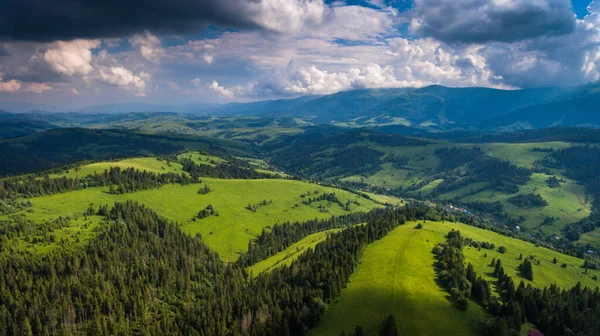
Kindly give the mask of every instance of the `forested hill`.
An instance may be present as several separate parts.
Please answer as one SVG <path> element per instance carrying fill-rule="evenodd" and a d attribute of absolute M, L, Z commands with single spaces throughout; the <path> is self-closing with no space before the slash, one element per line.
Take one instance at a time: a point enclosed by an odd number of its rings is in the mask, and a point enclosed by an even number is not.
<path fill-rule="evenodd" d="M 222 155 L 235 154 L 249 155 L 251 151 L 247 144 L 240 142 L 198 136 L 154 135 L 138 134 L 124 131 L 83 129 L 79 128 L 64 128 L 32 134 L 22 137 L 0 140 L 0 177 L 40 171 L 58 167 L 71 163 L 88 160 L 94 161 L 139 156 L 162 156 L 176 153 L 188 147 L 193 148 L 203 148 Z"/>
<path fill-rule="evenodd" d="M 42 133 L 38 133 L 19 138 L 0 141 L 0 176 L 12 175 L 49 169 L 68 163 L 84 160 L 93 160 L 142 155 L 163 155 L 172 153 L 182 149 L 182 147 L 165 141 L 159 141 L 143 135 L 120 133 L 111 131 L 79 129 L 60 129 Z"/>

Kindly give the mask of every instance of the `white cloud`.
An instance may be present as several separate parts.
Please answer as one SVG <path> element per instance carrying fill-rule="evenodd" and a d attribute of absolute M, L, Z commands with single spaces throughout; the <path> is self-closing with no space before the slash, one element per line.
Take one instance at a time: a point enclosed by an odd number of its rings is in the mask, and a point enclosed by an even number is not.
<path fill-rule="evenodd" d="M 298 67 L 293 62 L 282 72 L 275 72 L 264 81 L 259 83 L 258 87 L 267 88 L 273 93 L 286 94 L 326 94 L 345 90 L 363 88 L 384 88 L 391 87 L 410 86 L 415 83 L 400 81 L 396 78 L 393 70 L 391 66 L 381 67 L 380 65 L 372 63 L 360 68 L 351 68 L 346 72 L 329 72 L 325 70 L 321 70 L 314 66 Z"/>
<path fill-rule="evenodd" d="M 264 0 L 260 1 L 242 1 L 235 4 L 244 6 L 243 11 L 247 12 L 247 18 L 265 29 L 281 33 L 298 33 L 304 28 L 309 29 L 307 26 L 320 24 L 325 18 L 328 12 L 329 8 L 322 0 Z"/>
<path fill-rule="evenodd" d="M 214 79 L 211 83 L 207 84 L 208 89 L 217 93 L 227 98 L 233 98 L 234 94 L 233 90 L 227 89 L 222 86 L 218 85 L 220 84 L 215 80 Z"/>
<path fill-rule="evenodd" d="M 87 75 L 95 69 L 91 66 L 92 56 L 91 49 L 97 49 L 100 45 L 100 41 L 96 40 L 74 40 L 67 42 L 59 41 L 52 44 L 48 50 L 43 55 L 43 59 L 50 65 L 51 69 L 60 74 L 66 76 L 83 75 Z"/>
<path fill-rule="evenodd" d="M 0 92 L 6 92 L 13 93 L 19 91 L 21 87 L 21 83 L 15 80 L 12 80 L 3 82 L 0 77 Z"/>
<path fill-rule="evenodd" d="M 0 58 L 0 69 L 5 79 L 0 82 L 0 90 L 7 92 L 46 92 L 53 87 L 54 91 L 68 93 L 70 88 L 91 92 L 104 83 L 123 89 L 103 89 L 101 94 L 110 97 L 119 91 L 141 95 L 165 88 L 164 99 L 176 101 L 179 94 L 193 94 L 200 99 L 211 99 L 218 95 L 225 99 L 256 99 L 307 94 L 321 94 L 357 88 L 415 86 L 438 84 L 450 86 L 480 86 L 508 88 L 562 85 L 577 85 L 600 80 L 600 22 L 598 1 L 590 3 L 590 15 L 578 21 L 566 10 L 568 0 L 416 0 L 415 9 L 405 16 L 386 6 L 390 1 L 370 0 L 371 7 L 351 6 L 342 1 L 328 5 L 319 0 L 267 0 L 238 3 L 234 0 L 221 0 L 233 5 L 245 15 L 244 20 L 277 33 L 267 33 L 262 29 L 247 30 L 243 24 L 238 31 L 226 31 L 218 36 L 171 46 L 163 46 L 160 38 L 149 32 L 123 39 L 74 41 L 46 43 L 24 42 L 5 42 Z M 412 31 L 427 37 L 402 36 L 400 28 L 412 18 Z M 529 19 L 512 24 L 513 20 L 537 10 Z M 127 40 L 132 47 L 126 50 L 115 48 L 127 45 Z M 101 46 L 108 47 L 98 53 L 92 52 Z M 188 83 L 180 88 L 176 83 Z"/>
<path fill-rule="evenodd" d="M 212 64 L 214 61 L 214 57 L 210 55 L 206 54 L 203 55 L 203 60 L 208 64 Z"/>
<path fill-rule="evenodd" d="M 45 83 L 27 83 L 23 85 L 24 92 L 40 93 L 44 93 L 44 92 L 52 90 L 53 88 Z"/>
<path fill-rule="evenodd" d="M 131 45 L 139 47 L 140 52 L 143 57 L 148 60 L 152 62 L 158 63 L 165 55 L 165 51 L 162 47 L 161 41 L 154 35 L 147 31 L 142 35 L 138 34 L 133 36 L 129 41 Z"/>
<path fill-rule="evenodd" d="M 0 92 L 14 93 L 21 92 L 42 93 L 54 89 L 46 83 L 33 83 L 35 82 L 28 83 L 24 83 L 18 80 L 13 79 L 5 81 L 3 81 L 2 74 L 0 74 Z"/>
<path fill-rule="evenodd" d="M 113 66 L 111 67 L 104 67 L 100 69 L 100 79 L 105 82 L 109 84 L 127 89 L 135 90 L 137 93 L 137 95 L 144 96 L 146 88 L 146 80 L 149 80 L 150 78 L 149 74 L 143 72 L 137 75 L 133 74 L 132 71 L 121 66 Z"/>
<path fill-rule="evenodd" d="M 76 88 L 71 88 L 70 92 L 72 93 L 70 94 L 77 95 L 77 96 L 81 94 L 80 93 Z"/>

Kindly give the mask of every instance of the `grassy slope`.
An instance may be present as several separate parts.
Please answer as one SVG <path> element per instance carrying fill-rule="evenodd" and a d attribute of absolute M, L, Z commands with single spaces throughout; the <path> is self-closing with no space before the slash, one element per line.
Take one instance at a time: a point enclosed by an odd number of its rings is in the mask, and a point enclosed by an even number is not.
<path fill-rule="evenodd" d="M 541 229 L 545 234 L 561 234 L 560 230 L 568 223 L 572 223 L 586 217 L 590 214 L 592 199 L 586 196 L 584 187 L 571 180 L 562 177 L 567 183 L 562 183 L 560 188 L 549 188 L 546 183 L 547 175 L 539 173 L 534 173 L 531 180 L 524 186 L 522 186 L 517 194 L 512 195 L 486 190 L 464 198 L 465 201 L 479 201 L 484 200 L 487 202 L 499 201 L 503 203 L 505 212 L 517 217 L 522 215 L 527 219 L 523 226 L 531 230 L 536 230 L 543 220 L 547 217 L 552 217 L 559 218 L 552 225 L 546 226 L 542 226 Z M 517 207 L 507 202 L 509 198 L 518 194 L 527 194 L 532 193 L 540 194 L 550 205 L 538 208 L 523 208 Z"/>
<path fill-rule="evenodd" d="M 400 198 L 392 196 L 375 194 L 367 192 L 364 193 L 369 196 L 372 199 L 378 202 L 383 203 L 388 203 L 394 205 L 402 205 L 404 204 L 404 200 Z"/>
<path fill-rule="evenodd" d="M 167 218 L 182 223 L 183 230 L 192 234 L 200 233 L 207 244 L 221 255 L 224 259 L 233 260 L 237 259 L 237 253 L 247 250 L 248 241 L 261 232 L 263 228 L 286 221 L 303 221 L 316 218 L 326 218 L 332 215 L 339 215 L 348 213 L 335 204 L 331 205 L 329 213 L 320 213 L 317 202 L 308 206 L 301 203 L 300 194 L 310 191 L 333 192 L 344 202 L 349 199 L 358 201 L 361 206 L 353 205 L 351 211 L 366 211 L 378 205 L 357 195 L 344 191 L 293 180 L 225 180 L 202 178 L 213 190 L 207 195 L 198 195 L 199 184 L 182 186 L 176 185 L 166 185 L 159 189 L 147 190 L 125 195 L 113 195 L 106 193 L 106 188 L 92 188 L 68 193 L 32 198 L 33 212 L 21 212 L 26 216 L 38 222 L 47 219 L 53 219 L 59 216 L 70 216 L 85 211 L 91 202 L 96 207 L 101 204 L 110 205 L 116 201 L 122 201 L 130 199 L 140 201 Z M 213 205 L 219 215 L 192 222 L 192 217 L 209 204 Z M 263 200 L 272 200 L 273 203 L 259 208 L 255 213 L 243 208 L 250 203 L 257 204 Z"/>
<path fill-rule="evenodd" d="M 511 205 L 507 201 L 512 195 L 500 193 L 487 189 L 487 184 L 482 182 L 474 183 L 457 190 L 437 196 L 441 199 L 449 200 L 458 196 L 466 201 L 483 201 L 490 202 L 499 201 L 504 205 L 505 212 L 517 217 L 522 216 L 527 220 L 522 226 L 531 230 L 537 230 L 539 226 L 546 217 L 554 217 L 558 218 L 552 225 L 541 227 L 542 232 L 546 234 L 561 234 L 561 230 L 565 225 L 579 220 L 590 215 L 592 199 L 586 196 L 585 188 L 574 181 L 567 179 L 561 171 L 554 171 L 555 175 L 565 180 L 561 187 L 556 189 L 549 188 L 545 182 L 547 175 L 541 174 L 533 174 L 532 179 L 528 184 L 520 188 L 519 194 L 538 193 L 549 202 L 549 206 L 541 208 L 524 209 Z M 436 149 L 444 147 L 480 147 L 489 155 L 504 159 L 518 166 L 531 168 L 535 161 L 539 160 L 548 155 L 548 153 L 533 151 L 533 148 L 545 148 L 562 149 L 572 145 L 564 142 L 529 143 L 517 144 L 500 143 L 480 144 L 456 144 L 439 142 L 427 146 L 409 147 L 389 147 L 368 143 L 363 144 L 387 154 L 394 154 L 409 157 L 409 162 L 402 168 L 394 168 L 391 163 L 385 163 L 381 165 L 381 170 L 370 176 L 354 175 L 344 180 L 365 182 L 373 185 L 387 187 L 408 187 L 425 179 L 436 171 L 439 164 L 439 159 L 435 154 Z M 429 194 L 442 180 L 438 179 L 413 192 L 415 196 Z M 594 235 L 589 235 L 582 242 L 595 241 Z"/>
<path fill-rule="evenodd" d="M 313 247 L 327 238 L 330 233 L 339 231 L 339 229 L 333 229 L 312 234 L 292 245 L 285 250 L 258 263 L 246 269 L 248 273 L 256 276 L 263 272 L 267 272 L 275 268 L 289 265 L 297 258 L 308 249 Z"/>
<path fill-rule="evenodd" d="M 578 243 L 584 245 L 590 244 L 592 248 L 592 249 L 597 251 L 600 250 L 600 228 L 596 228 L 595 230 L 582 234 Z"/>
<path fill-rule="evenodd" d="M 534 265 L 534 280 L 533 285 L 541 287 L 556 283 L 563 288 L 570 288 L 579 281 L 584 285 L 595 288 L 600 282 L 592 280 L 592 275 L 600 275 L 599 271 L 591 271 L 586 275 L 581 267 L 582 260 L 488 231 L 457 223 L 426 222 L 421 230 L 414 229 L 416 223 L 409 223 L 396 229 L 383 239 L 372 244 L 366 249 L 361 263 L 352 276 L 349 283 L 336 304 L 330 306 L 320 326 L 315 329 L 312 335 L 338 335 L 342 330 L 351 331 L 357 323 L 369 330 L 377 330 L 378 324 L 389 314 L 394 314 L 401 330 L 401 334 L 410 335 L 456 335 L 475 334 L 475 320 L 485 317 L 484 313 L 475 303 L 471 304 L 468 313 L 460 312 L 446 300 L 447 293 L 437 286 L 433 266 L 434 258 L 431 252 L 436 243 L 444 241 L 444 237 L 452 228 L 460 230 L 463 235 L 479 241 L 488 241 L 507 248 L 507 252 L 503 255 L 496 251 L 484 250 L 478 251 L 467 246 L 464 251 L 468 262 L 472 262 L 478 274 L 494 280 L 489 274 L 493 269 L 488 265 L 493 258 L 500 258 L 507 273 L 513 277 L 517 283 L 521 280 L 516 268 L 521 261 L 517 260 L 520 253 L 525 256 L 534 255 L 541 261 L 540 265 Z M 560 266 L 563 262 L 569 264 L 566 269 Z M 557 265 L 552 263 L 554 256 L 558 261 Z"/>
<path fill-rule="evenodd" d="M 139 170 L 144 170 L 157 173 L 166 173 L 171 172 L 178 173 L 182 173 L 182 165 L 176 162 L 170 162 L 170 165 L 167 164 L 166 160 L 158 159 L 154 157 L 149 158 L 134 158 L 111 162 L 108 161 L 89 164 L 79 167 L 79 170 L 72 169 L 67 172 L 53 175 L 53 177 L 61 176 L 65 176 L 70 178 L 81 177 L 96 173 L 101 173 L 111 167 L 119 167 L 123 169 L 132 167 Z"/>
<path fill-rule="evenodd" d="M 556 150 L 566 148 L 571 146 L 571 143 L 561 142 L 546 142 L 542 143 L 498 143 L 480 144 L 474 145 L 483 149 L 488 155 L 497 157 L 508 161 L 518 166 L 527 167 L 532 167 L 534 162 L 548 155 L 548 153 L 532 151 L 531 148 L 552 148 Z"/>
<path fill-rule="evenodd" d="M 337 302 L 327 311 L 321 324 L 310 335 L 339 335 L 342 330 L 351 331 L 358 323 L 371 335 L 375 335 L 379 324 L 389 314 L 393 314 L 398 322 L 401 335 L 476 335 L 475 320 L 486 316 L 479 306 L 472 304 L 467 312 L 462 312 L 453 307 L 446 298 L 447 293 L 435 283 L 434 257 L 431 251 L 436 242 L 443 240 L 443 235 L 427 230 L 415 230 L 414 225 L 410 223 L 391 232 L 384 238 L 371 244 L 365 251 L 361 263 L 350 278 L 350 282 Z"/>

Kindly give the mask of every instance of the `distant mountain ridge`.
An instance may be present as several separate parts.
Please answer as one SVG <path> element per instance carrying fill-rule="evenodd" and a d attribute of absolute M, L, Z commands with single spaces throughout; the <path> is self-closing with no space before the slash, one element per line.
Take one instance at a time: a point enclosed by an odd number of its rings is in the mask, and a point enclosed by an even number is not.
<path fill-rule="evenodd" d="M 160 105 L 141 103 L 119 103 L 88 107 L 75 112 L 65 119 L 94 119 L 90 115 L 103 115 L 129 113 L 146 113 L 135 117 L 142 118 L 148 113 L 165 112 L 183 113 L 201 116 L 231 116 L 244 115 L 249 116 L 302 118 L 313 124 L 330 124 L 347 127 L 381 127 L 397 125 L 439 131 L 458 129 L 512 130 L 557 126 L 575 126 L 600 127 L 600 118 L 595 111 L 600 98 L 600 87 L 597 83 L 576 87 L 557 87 L 516 90 L 505 90 L 479 87 L 453 88 L 436 85 L 418 88 L 365 89 L 346 91 L 320 96 L 306 96 L 290 99 L 268 100 L 248 103 L 210 104 L 197 103 L 176 105 Z M 50 112 L 35 111 L 36 118 L 52 122 L 48 116 L 40 117 Z M 63 119 L 56 114 L 49 113 L 55 118 Z M 5 107 L 0 101 L 0 109 Z"/>

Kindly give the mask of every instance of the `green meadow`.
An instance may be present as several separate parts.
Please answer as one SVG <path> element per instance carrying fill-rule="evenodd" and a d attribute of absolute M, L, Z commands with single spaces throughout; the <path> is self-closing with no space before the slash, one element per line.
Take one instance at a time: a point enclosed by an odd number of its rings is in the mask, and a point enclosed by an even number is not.
<path fill-rule="evenodd" d="M 170 173 L 168 172 L 178 173 L 182 173 L 182 165 L 176 162 L 168 162 L 162 159 L 154 157 L 149 157 L 147 158 L 133 158 L 111 162 L 112 161 L 106 161 L 84 165 L 77 168 L 78 169 L 73 168 L 63 173 L 51 175 L 54 177 L 60 177 L 64 176 L 69 178 L 84 177 L 91 174 L 103 172 L 111 167 L 119 167 L 123 169 L 130 168 L 134 168 L 140 170 L 144 170 L 156 173 Z"/>
<path fill-rule="evenodd" d="M 552 169 L 552 174 L 564 180 L 560 188 L 549 188 L 545 182 L 549 175 L 534 172 L 530 181 L 520 188 L 517 194 L 508 194 L 491 190 L 486 182 L 477 182 L 447 193 L 437 195 L 438 200 L 447 201 L 457 198 L 467 202 L 501 202 L 505 213 L 517 218 L 522 216 L 525 220 L 521 226 L 529 231 L 533 235 L 537 232 L 549 235 L 556 234 L 560 236 L 565 225 L 578 221 L 590 215 L 593 200 L 582 185 L 565 177 L 563 171 Z M 435 141 L 430 145 L 410 147 L 395 147 L 383 146 L 368 142 L 359 143 L 386 154 L 392 154 L 406 157 L 409 161 L 401 167 L 394 167 L 392 163 L 382 163 L 377 172 L 350 176 L 342 179 L 351 182 L 361 182 L 374 186 L 390 188 L 407 188 L 423 182 L 427 183 L 420 188 L 406 193 L 415 197 L 428 196 L 444 179 L 432 177 L 438 172 L 439 159 L 435 153 L 437 149 L 445 147 L 459 147 L 466 148 L 479 147 L 488 155 L 502 159 L 521 167 L 533 168 L 535 162 L 549 155 L 549 153 L 535 150 L 536 148 L 557 150 L 566 148 L 572 145 L 566 142 L 461 144 Z M 508 199 L 516 195 L 531 193 L 540 194 L 550 205 L 538 208 L 520 208 L 508 203 Z M 594 242 L 593 233 L 582 239 L 581 243 Z M 548 216 L 556 219 L 550 224 L 541 225 Z"/>
<path fill-rule="evenodd" d="M 479 147 L 487 153 L 488 155 L 497 157 L 501 159 L 506 160 L 518 166 L 525 167 L 532 167 L 535 161 L 540 160 L 549 154 L 547 153 L 532 150 L 535 148 L 552 149 L 557 150 L 567 148 L 571 146 L 571 143 L 555 141 L 557 142 L 524 143 L 492 143 L 469 145 Z"/>
<path fill-rule="evenodd" d="M 485 317 L 484 311 L 475 304 L 471 304 L 467 312 L 458 311 L 446 298 L 447 293 L 435 283 L 436 274 L 433 265 L 435 261 L 432 250 L 436 243 L 443 240 L 443 234 L 436 231 L 414 229 L 415 223 L 409 223 L 390 232 L 386 237 L 369 245 L 366 249 L 360 264 L 353 273 L 348 284 L 335 304 L 330 306 L 319 326 L 309 333 L 312 335 L 338 335 L 344 330 L 348 332 L 354 330 L 355 325 L 360 324 L 368 335 L 378 335 L 377 330 L 382 320 L 390 314 L 394 315 L 401 335 L 476 335 L 477 320 Z"/>
<path fill-rule="evenodd" d="M 489 265 L 492 258 L 501 259 L 505 270 L 518 283 L 522 280 L 538 287 L 545 287 L 555 283 L 562 288 L 569 288 L 580 282 L 586 286 L 595 288 L 600 282 L 591 278 L 595 275 L 600 276 L 599 270 L 586 272 L 581 267 L 583 260 L 489 231 L 458 223 L 426 221 L 421 229 L 415 229 L 417 222 L 411 222 L 399 227 L 380 240 L 373 243 L 366 248 L 360 264 L 352 275 L 349 284 L 337 301 L 329 307 L 320 325 L 312 331 L 310 335 L 339 335 L 343 330 L 351 332 L 358 323 L 371 335 L 375 335 L 379 324 L 388 314 L 393 314 L 400 328 L 400 335 L 476 335 L 477 320 L 488 317 L 476 303 L 471 302 L 468 312 L 462 312 L 451 305 L 447 299 L 448 293 L 435 283 L 434 256 L 431 251 L 435 245 L 445 240 L 445 235 L 452 229 L 460 230 L 463 236 L 479 241 L 488 241 L 496 245 L 496 250 L 489 250 L 464 247 L 466 262 L 472 263 L 477 273 L 493 283 L 496 279 L 489 275 L 494 269 Z M 521 253 L 526 257 L 532 256 L 541 263 L 534 266 L 534 281 L 530 282 L 520 277 L 517 268 L 521 261 L 517 259 Z M 497 251 L 498 246 L 505 246 L 508 250 L 503 254 Z M 555 257 L 558 263 L 551 263 Z M 563 268 L 561 263 L 566 263 L 567 267 Z"/>
<path fill-rule="evenodd" d="M 304 221 L 316 218 L 327 218 L 333 215 L 340 215 L 348 213 L 336 204 L 329 205 L 323 201 L 306 205 L 302 204 L 301 194 L 309 192 L 335 192 L 338 198 L 344 203 L 348 200 L 355 201 L 360 205 L 352 204 L 351 211 L 367 211 L 381 205 L 349 192 L 299 181 L 274 179 L 262 180 L 234 180 L 202 178 L 202 182 L 210 185 L 211 193 L 202 196 L 197 193 L 202 184 L 182 185 L 166 185 L 158 189 L 146 190 L 128 194 L 114 195 L 107 193 L 107 188 L 94 188 L 34 198 L 30 199 L 33 205 L 31 209 L 19 213 L 37 222 L 60 217 L 80 215 L 93 203 L 96 209 L 99 205 L 107 205 L 128 200 L 136 200 L 146 205 L 161 215 L 182 225 L 183 230 L 193 235 L 200 233 L 205 242 L 226 260 L 235 261 L 239 253 L 246 251 L 248 242 L 261 232 L 263 228 L 287 221 Z M 219 215 L 194 221 L 192 217 L 211 204 Z M 273 202 L 260 207 L 254 212 L 244 208 L 250 204 L 258 204 L 264 200 Z M 327 212 L 320 210 L 318 205 L 323 205 Z M 0 219 L 9 217 L 0 215 Z"/>
<path fill-rule="evenodd" d="M 268 272 L 277 267 L 288 266 L 296 259 L 310 248 L 314 248 L 319 243 L 327 239 L 329 234 L 340 231 L 340 229 L 333 229 L 312 234 L 293 244 L 283 251 L 278 253 L 247 268 L 246 271 L 253 276 L 257 276 L 264 272 Z"/>
<path fill-rule="evenodd" d="M 478 182 L 439 196 L 440 199 L 450 200 L 456 197 L 468 202 L 482 201 L 487 202 L 501 202 L 505 212 L 515 217 L 523 216 L 526 221 L 521 225 L 533 234 L 538 231 L 550 235 L 554 234 L 561 235 L 561 229 L 567 224 L 575 222 L 590 215 L 593 198 L 587 194 L 583 186 L 563 176 L 557 175 L 565 181 L 559 188 L 549 188 L 545 180 L 550 176 L 542 173 L 534 173 L 528 183 L 520 188 L 518 193 L 512 194 L 497 192 L 487 188 L 487 184 L 483 182 Z M 522 208 L 509 203 L 508 199 L 516 195 L 532 193 L 539 194 L 548 202 L 547 206 L 531 208 Z M 541 225 L 544 220 L 549 217 L 556 218 L 551 224 Z"/>

